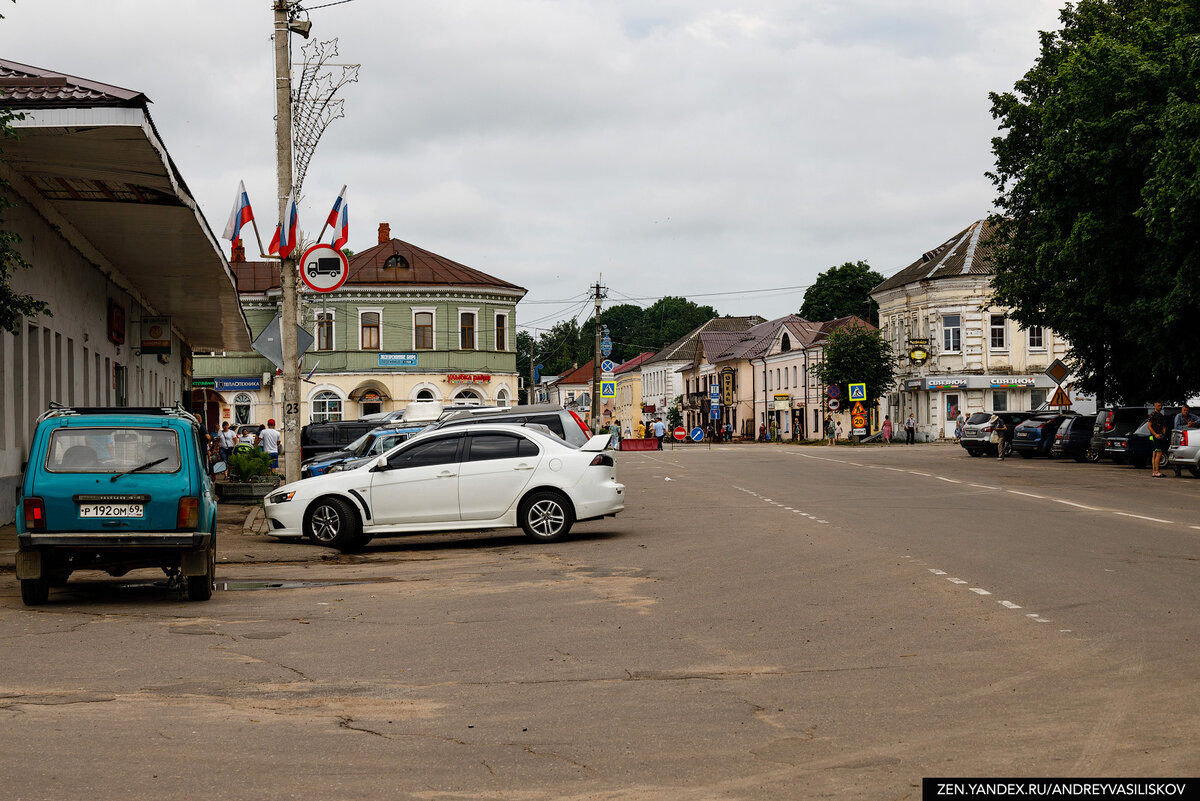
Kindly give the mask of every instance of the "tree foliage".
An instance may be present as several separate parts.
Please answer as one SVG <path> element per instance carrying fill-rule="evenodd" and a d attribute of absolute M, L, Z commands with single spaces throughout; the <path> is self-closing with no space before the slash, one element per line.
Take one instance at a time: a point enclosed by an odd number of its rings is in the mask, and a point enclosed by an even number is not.
<path fill-rule="evenodd" d="M 843 391 L 842 398 L 848 398 L 847 384 L 864 382 L 869 406 L 893 386 L 896 363 L 889 344 L 877 329 L 861 325 L 844 325 L 829 333 L 824 346 L 824 359 L 810 369 L 823 384 L 838 385 Z"/>
<path fill-rule="evenodd" d="M 1013 317 L 1022 324 L 1050 326 L 1072 342 L 1070 357 L 1085 389 L 1105 401 L 1181 400 L 1200 390 L 1200 353 L 1192 345 L 1200 299 L 1200 62 L 1196 56 L 1200 25 L 1200 6 L 1184 0 L 1083 0 L 1061 11 L 1061 30 L 1042 34 L 1040 57 L 1011 93 L 991 93 L 992 111 L 1003 133 L 992 141 L 996 168 L 988 175 L 1001 193 L 996 205 L 1005 213 L 995 219 L 1004 238 L 993 281 L 993 303 L 1013 308 Z"/>
<path fill-rule="evenodd" d="M 805 293 L 803 303 L 799 311 L 800 316 L 813 321 L 826 321 L 853 315 L 860 317 L 874 325 L 878 325 L 878 306 L 869 296 L 869 291 L 884 281 L 884 276 L 872 270 L 867 262 L 862 260 L 855 262 L 846 262 L 819 274 Z"/>
<path fill-rule="evenodd" d="M 16 270 L 28 269 L 32 266 L 15 247 L 21 242 L 21 236 L 4 228 L 4 213 L 17 205 L 11 198 L 12 188 L 6 180 L 0 177 L 0 328 L 14 334 L 20 333 L 22 316 L 31 317 L 43 314 L 53 316 L 47 302 L 14 291 L 11 286 L 11 277 Z M 13 119 L 22 119 L 24 115 L 16 114 L 9 109 L 0 108 L 0 134 L 5 139 L 15 139 L 16 135 L 10 124 Z"/>
<path fill-rule="evenodd" d="M 600 316 L 600 323 L 608 327 L 613 346 L 611 359 L 619 364 L 647 351 L 656 352 L 718 314 L 712 306 L 701 306 L 681 297 L 663 297 L 647 308 L 632 304 L 618 304 L 603 310 Z M 535 364 L 543 364 L 542 375 L 559 375 L 592 358 L 595 346 L 593 321 L 589 318 L 579 324 L 573 319 L 558 322 L 548 331 L 540 333 L 533 348 Z M 517 341 L 518 370 L 522 376 L 529 376 L 529 345 L 535 341 L 528 332 L 519 332 Z"/>

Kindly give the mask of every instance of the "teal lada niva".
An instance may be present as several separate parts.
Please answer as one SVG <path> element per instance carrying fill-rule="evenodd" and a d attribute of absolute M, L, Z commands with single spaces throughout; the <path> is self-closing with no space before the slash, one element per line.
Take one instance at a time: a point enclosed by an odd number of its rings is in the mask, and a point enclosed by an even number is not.
<path fill-rule="evenodd" d="M 215 587 L 216 501 L 203 430 L 195 417 L 178 408 L 69 408 L 54 406 L 38 419 L 18 497 L 18 547 L 16 571 L 25 605 L 47 603 L 50 586 L 62 586 L 75 570 L 100 570 L 119 577 L 136 568 L 162 568 L 172 584 L 185 585 L 190 600 L 209 600 Z M 221 472 L 225 466 L 218 461 L 212 471 Z"/>

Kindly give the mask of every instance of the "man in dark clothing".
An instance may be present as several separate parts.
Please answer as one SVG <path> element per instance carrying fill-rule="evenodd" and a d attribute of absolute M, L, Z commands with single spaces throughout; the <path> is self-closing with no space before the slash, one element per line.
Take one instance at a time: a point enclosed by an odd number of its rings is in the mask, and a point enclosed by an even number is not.
<path fill-rule="evenodd" d="M 1169 444 L 1165 419 L 1162 410 L 1163 406 L 1162 401 L 1154 402 L 1154 410 L 1149 416 L 1149 424 L 1152 452 L 1152 477 L 1162 477 L 1165 475 L 1160 472 L 1161 459 Z"/>

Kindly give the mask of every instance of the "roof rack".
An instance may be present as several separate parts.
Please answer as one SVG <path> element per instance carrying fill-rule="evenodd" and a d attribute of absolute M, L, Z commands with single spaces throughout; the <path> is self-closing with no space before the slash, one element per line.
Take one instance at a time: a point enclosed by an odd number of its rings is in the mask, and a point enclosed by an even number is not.
<path fill-rule="evenodd" d="M 183 408 L 179 402 L 173 407 L 70 407 L 51 401 L 47 410 L 37 417 L 35 424 L 39 423 L 46 419 L 60 417 L 108 414 L 133 414 L 181 417 L 203 427 L 198 419 L 192 414 Z"/>

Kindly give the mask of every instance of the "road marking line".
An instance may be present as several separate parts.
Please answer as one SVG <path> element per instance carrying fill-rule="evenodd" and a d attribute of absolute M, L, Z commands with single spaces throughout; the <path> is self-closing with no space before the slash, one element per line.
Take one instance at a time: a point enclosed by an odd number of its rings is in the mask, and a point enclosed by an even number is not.
<path fill-rule="evenodd" d="M 959 585 L 968 583 L 968 581 L 957 578 L 948 578 L 947 580 L 951 582 Z"/>
<path fill-rule="evenodd" d="M 1037 613 L 1027 613 L 1026 617 L 1040 623 L 1045 623 L 1050 622 L 1049 619 L 1043 618 Z"/>
<path fill-rule="evenodd" d="M 1156 518 L 1147 516 L 1124 512 L 1116 511 L 1115 514 L 1118 515 L 1154 522 L 1168 524 L 1173 524 L 1173 521 Z"/>
<path fill-rule="evenodd" d="M 1195 525 L 1191 525 L 1190 527 L 1191 529 L 1200 530 L 1200 526 Z"/>
<path fill-rule="evenodd" d="M 1006 492 L 1023 496 L 1028 497 L 1039 499 L 1045 499 L 1045 496 L 1013 490 L 1009 489 L 1011 490 L 1006 490 Z"/>
<path fill-rule="evenodd" d="M 993 594 L 988 591 L 981 588 L 969 588 L 970 591 L 980 595 L 989 595 Z"/>
<path fill-rule="evenodd" d="M 851 462 L 847 462 L 845 463 L 853 466 L 862 467 L 863 467 L 863 465 L 859 463 Z"/>
<path fill-rule="evenodd" d="M 992 486 L 976 484 L 972 483 L 969 486 L 991 490 L 999 490 L 1000 488 Z"/>
<path fill-rule="evenodd" d="M 926 477 L 932 477 L 932 474 L 917 471 L 913 471 L 905 471 L 911 474 Z"/>
<path fill-rule="evenodd" d="M 1083 504 L 1073 502 L 1063 499 L 1051 498 L 1049 499 L 1055 502 L 1090 511 L 1101 511 L 1096 507 L 1094 507 Z"/>
<path fill-rule="evenodd" d="M 828 521 L 826 520 L 821 520 L 819 519 L 815 521 L 822 524 L 828 524 Z"/>
<path fill-rule="evenodd" d="M 1003 601 L 999 601 L 999 604 L 1009 609 L 1021 609 L 1022 607 L 1016 604 L 1006 600 L 1001 600 Z"/>
<path fill-rule="evenodd" d="M 897 472 L 907 472 L 904 470 L 899 468 L 889 467 L 885 467 L 884 469 Z"/>
<path fill-rule="evenodd" d="M 944 571 L 937 569 L 932 569 L 932 568 L 928 571 L 936 575 L 946 575 L 946 571 Z"/>
<path fill-rule="evenodd" d="M 940 476 L 936 476 L 937 479 L 951 483 L 960 484 L 964 482 Z"/>

